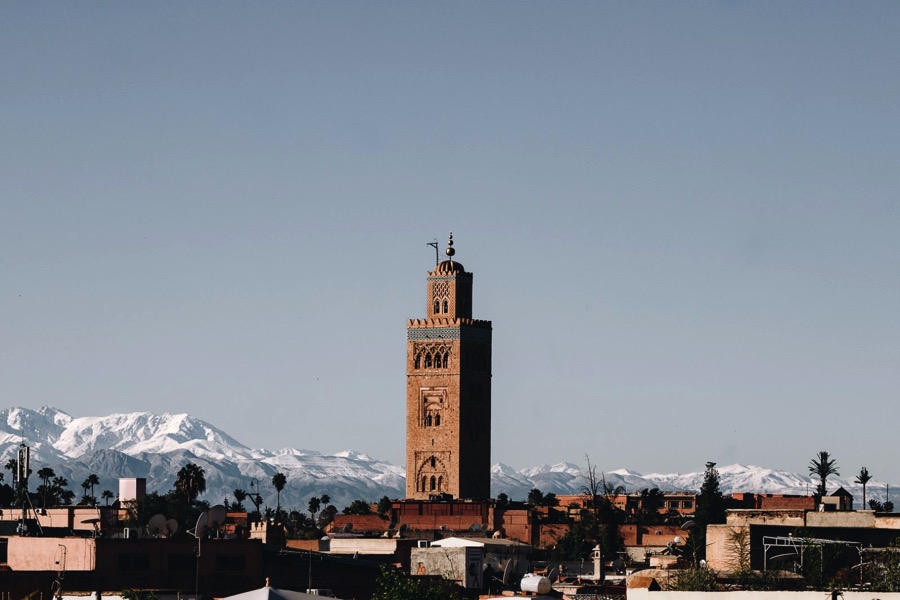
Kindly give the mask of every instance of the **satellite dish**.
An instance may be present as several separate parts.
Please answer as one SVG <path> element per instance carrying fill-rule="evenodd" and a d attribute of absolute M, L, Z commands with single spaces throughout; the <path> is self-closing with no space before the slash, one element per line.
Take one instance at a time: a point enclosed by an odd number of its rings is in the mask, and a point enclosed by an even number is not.
<path fill-rule="evenodd" d="M 158 537 L 162 534 L 166 524 L 166 517 L 161 514 L 155 514 L 149 521 L 147 525 L 147 533 L 152 537 Z"/>
<path fill-rule="evenodd" d="M 342 529 L 343 534 L 344 533 L 348 533 L 352 531 L 353 529 L 353 523 L 348 521 Z"/>
<path fill-rule="evenodd" d="M 555 583 L 557 581 L 559 572 L 557 567 L 553 567 L 548 574 L 548 578 L 551 583 Z"/>
<path fill-rule="evenodd" d="M 224 524 L 227 516 L 227 511 L 223 505 L 215 505 L 209 509 L 208 514 L 207 525 L 209 529 L 216 530 Z"/>
<path fill-rule="evenodd" d="M 472 523 L 469 528 L 469 531 L 473 533 L 480 532 L 481 530 L 481 525 L 478 523 Z"/>
<path fill-rule="evenodd" d="M 196 525 L 194 531 L 194 536 L 199 539 L 205 537 L 209 529 L 208 524 L 208 513 L 204 511 L 199 517 Z"/>
<path fill-rule="evenodd" d="M 408 524 L 404 523 L 400 525 L 398 531 L 400 533 L 405 533 L 408 529 Z"/>
<path fill-rule="evenodd" d="M 177 521 L 173 518 L 174 519 L 168 519 L 165 523 L 164 532 L 163 532 L 166 537 L 171 537 L 175 535 L 179 529 L 179 525 Z"/>
<path fill-rule="evenodd" d="M 695 526 L 695 521 L 693 520 L 688 520 L 680 526 L 681 529 L 686 531 L 691 529 L 691 528 Z"/>

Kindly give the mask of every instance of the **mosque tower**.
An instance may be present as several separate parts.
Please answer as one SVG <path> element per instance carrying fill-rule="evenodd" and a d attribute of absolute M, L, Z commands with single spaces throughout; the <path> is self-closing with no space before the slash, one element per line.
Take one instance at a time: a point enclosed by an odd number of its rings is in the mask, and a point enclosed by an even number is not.
<path fill-rule="evenodd" d="M 406 497 L 412 499 L 427 499 L 438 494 L 448 494 L 454 498 L 473 499 L 490 499 L 491 397 L 491 354 L 492 332 L 491 321 L 472 319 L 472 273 L 466 272 L 462 264 L 454 261 L 453 237 L 451 232 L 446 251 L 448 259 L 441 262 L 427 275 L 427 319 L 409 319 L 407 329 L 407 464 Z"/>

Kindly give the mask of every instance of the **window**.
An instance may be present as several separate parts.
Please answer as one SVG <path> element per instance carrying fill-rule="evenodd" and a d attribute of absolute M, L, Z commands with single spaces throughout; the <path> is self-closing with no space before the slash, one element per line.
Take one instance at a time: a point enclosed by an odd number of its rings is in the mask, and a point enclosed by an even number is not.
<path fill-rule="evenodd" d="M 438 491 L 442 491 L 443 487 L 443 478 L 444 477 L 440 476 L 438 478 Z"/>
<path fill-rule="evenodd" d="M 443 312 L 445 313 L 449 313 L 448 302 L 446 299 L 443 302 Z"/>
<path fill-rule="evenodd" d="M 440 414 L 436 414 L 434 417 L 434 424 L 435 426 L 439 426 L 440 424 Z"/>
<path fill-rule="evenodd" d="M 430 459 L 430 462 L 431 468 L 436 468 L 436 459 L 433 455 Z M 433 490 L 433 485 L 432 488 Z"/>
<path fill-rule="evenodd" d="M 434 491 L 436 488 L 436 480 L 435 476 L 431 476 L 430 481 L 430 491 Z"/>
<path fill-rule="evenodd" d="M 687 500 L 683 501 L 682 502 L 682 508 L 685 509 L 693 509 L 694 505 L 693 501 Z"/>
<path fill-rule="evenodd" d="M 425 356 L 425 368 L 431 368 L 432 366 L 432 356 L 430 353 L 426 353 Z"/>
<path fill-rule="evenodd" d="M 415 357 L 414 362 L 414 368 L 418 370 L 421 366 L 421 356 L 417 354 Z"/>
<path fill-rule="evenodd" d="M 422 475 L 420 491 L 425 491 L 426 489 L 426 477 Z"/>
<path fill-rule="evenodd" d="M 440 301 L 437 299 L 435 299 L 433 305 L 433 312 L 436 313 L 440 313 Z"/>

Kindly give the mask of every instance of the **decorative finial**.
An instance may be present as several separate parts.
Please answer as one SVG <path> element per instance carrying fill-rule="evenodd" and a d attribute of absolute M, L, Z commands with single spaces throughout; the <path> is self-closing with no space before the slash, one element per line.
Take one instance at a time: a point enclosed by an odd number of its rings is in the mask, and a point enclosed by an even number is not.
<path fill-rule="evenodd" d="M 453 236 L 452 231 L 449 233 L 448 246 L 445 252 L 449 258 L 452 263 L 452 258 L 455 254 L 455 250 L 453 247 Z"/>

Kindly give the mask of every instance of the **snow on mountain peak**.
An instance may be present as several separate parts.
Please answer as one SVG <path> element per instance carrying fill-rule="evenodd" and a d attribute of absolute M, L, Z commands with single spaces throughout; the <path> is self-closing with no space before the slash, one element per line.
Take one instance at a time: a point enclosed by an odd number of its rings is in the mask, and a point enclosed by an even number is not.
<path fill-rule="evenodd" d="M 104 486 L 112 486 L 118 477 L 147 477 L 149 490 L 164 492 L 171 488 L 178 469 L 190 460 L 206 470 L 207 498 L 229 497 L 235 489 L 249 489 L 251 483 L 268 499 L 274 501 L 274 488 L 269 484 L 276 472 L 284 473 L 289 481 L 281 496 L 283 506 L 305 507 L 310 497 L 328 493 L 339 507 L 358 499 L 373 501 L 381 497 L 402 498 L 405 493 L 405 469 L 350 449 L 329 456 L 316 451 L 286 448 L 274 452 L 250 449 L 209 423 L 185 414 L 124 413 L 100 417 L 73 417 L 57 409 L 45 406 L 36 411 L 24 408 L 11 408 L 0 411 L 0 456 L 7 459 L 23 440 L 32 448 L 33 463 L 50 466 L 71 481 L 78 481 L 90 473 L 98 474 Z M 517 470 L 501 462 L 491 466 L 491 492 L 494 497 L 504 492 L 512 500 L 524 500 L 532 488 L 557 494 L 582 494 L 585 482 L 582 469 L 574 463 L 564 462 Z M 770 468 L 735 464 L 718 467 L 722 493 L 743 492 L 805 494 L 815 489 L 816 483 L 807 476 Z M 624 486 L 628 493 L 656 487 L 662 490 L 696 492 L 702 485 L 704 472 L 643 475 L 627 468 L 605 472 L 606 483 Z M 841 486 L 857 496 L 862 490 L 851 478 L 829 477 L 829 492 Z M 884 499 L 885 482 L 871 480 L 868 487 L 868 497 Z"/>

